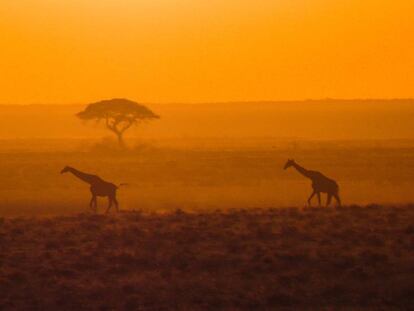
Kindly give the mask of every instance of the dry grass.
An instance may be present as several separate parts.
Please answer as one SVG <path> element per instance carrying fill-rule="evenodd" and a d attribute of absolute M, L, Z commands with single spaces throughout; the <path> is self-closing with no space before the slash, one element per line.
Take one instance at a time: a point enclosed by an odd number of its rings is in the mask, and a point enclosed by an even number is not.
<path fill-rule="evenodd" d="M 279 309 L 294 310 L 364 310 L 409 309 L 414 306 L 414 206 L 388 207 L 376 206 L 340 208 L 313 208 L 301 210 L 296 208 L 232 210 L 203 213 L 188 213 L 181 211 L 166 214 L 127 212 L 109 216 L 85 214 L 70 216 L 23 218 L 0 219 L 0 309 L 17 310 L 35 309 L 42 310 L 248 310 L 256 309 L 271 310 Z"/>

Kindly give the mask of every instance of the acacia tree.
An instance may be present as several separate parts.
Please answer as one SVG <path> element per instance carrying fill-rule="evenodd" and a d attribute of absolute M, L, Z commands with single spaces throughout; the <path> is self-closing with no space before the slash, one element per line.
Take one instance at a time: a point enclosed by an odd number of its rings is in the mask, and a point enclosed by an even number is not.
<path fill-rule="evenodd" d="M 159 116 L 146 107 L 130 100 L 115 98 L 117 99 L 105 100 L 90 104 L 82 111 L 76 114 L 76 116 L 83 120 L 91 120 L 104 121 L 107 129 L 113 132 L 117 136 L 119 144 L 122 148 L 124 145 L 124 141 L 123 136 L 126 130 L 128 130 L 131 126 L 136 125 L 140 122 L 142 122 L 159 118 Z"/>

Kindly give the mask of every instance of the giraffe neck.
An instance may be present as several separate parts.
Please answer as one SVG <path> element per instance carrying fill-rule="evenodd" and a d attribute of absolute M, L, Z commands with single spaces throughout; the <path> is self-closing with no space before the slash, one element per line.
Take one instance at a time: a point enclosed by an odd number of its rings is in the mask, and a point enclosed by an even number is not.
<path fill-rule="evenodd" d="M 94 176 L 89 174 L 87 174 L 73 168 L 70 168 L 69 171 L 75 176 L 81 180 L 89 184 L 92 184 L 93 182 Z"/>
<path fill-rule="evenodd" d="M 299 165 L 295 163 L 293 165 L 294 167 L 299 173 L 307 178 L 311 178 L 310 173 L 309 171 Z"/>

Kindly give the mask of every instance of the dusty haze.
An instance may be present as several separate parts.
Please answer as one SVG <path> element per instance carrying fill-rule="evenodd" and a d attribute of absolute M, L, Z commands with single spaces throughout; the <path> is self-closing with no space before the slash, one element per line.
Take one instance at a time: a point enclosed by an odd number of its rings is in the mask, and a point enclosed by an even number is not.
<path fill-rule="evenodd" d="M 414 139 L 414 126 L 412 122 L 414 115 L 414 100 L 322 100 L 287 102 L 259 102 L 180 104 L 145 104 L 162 116 L 161 120 L 147 124 L 127 132 L 127 136 L 143 139 L 204 139 L 208 138 L 245 140 L 251 138 L 301 139 L 310 140 L 369 140 Z M 93 122 L 83 123 L 74 116 L 86 106 L 79 104 L 77 105 L 0 105 L 0 112 L 3 117 L 0 127 L 0 138 L 98 138 L 111 135 L 100 125 Z"/>
<path fill-rule="evenodd" d="M 412 191 L 414 176 L 414 143 L 412 118 L 414 109 L 413 100 L 325 101 L 191 104 L 146 104 L 162 118 L 135 128 L 127 133 L 126 139 L 129 149 L 124 151 L 117 150 L 115 138 L 102 125 L 94 122 L 84 123 L 75 117 L 75 113 L 83 109 L 85 105 L 53 105 L 1 106 L 0 111 L 4 119 L 0 126 L 2 173 L 0 177 L 1 191 L 1 209 L 3 214 L 41 214 L 86 211 L 89 199 L 89 186 L 69 175 L 59 175 L 60 171 L 66 164 L 116 183 L 129 183 L 119 193 L 121 208 L 153 211 L 188 210 L 205 210 L 283 206 L 304 206 L 311 190 L 310 182 L 293 170 L 284 171 L 282 167 L 288 158 L 293 158 L 306 168 L 318 170 L 338 181 L 345 205 L 377 203 L 398 204 L 412 202 L 414 198 Z M 100 199 L 100 207 L 106 206 L 106 200 Z"/>

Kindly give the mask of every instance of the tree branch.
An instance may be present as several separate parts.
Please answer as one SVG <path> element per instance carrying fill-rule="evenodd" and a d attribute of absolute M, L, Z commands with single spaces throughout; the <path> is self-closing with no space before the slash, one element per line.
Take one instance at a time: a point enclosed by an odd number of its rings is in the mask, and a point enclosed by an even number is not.
<path fill-rule="evenodd" d="M 122 134 L 123 133 L 133 125 L 133 121 L 132 120 L 128 120 L 128 122 L 119 130 Z"/>

